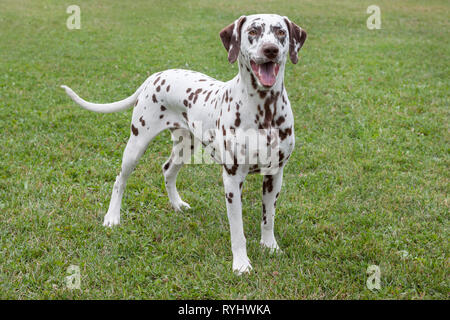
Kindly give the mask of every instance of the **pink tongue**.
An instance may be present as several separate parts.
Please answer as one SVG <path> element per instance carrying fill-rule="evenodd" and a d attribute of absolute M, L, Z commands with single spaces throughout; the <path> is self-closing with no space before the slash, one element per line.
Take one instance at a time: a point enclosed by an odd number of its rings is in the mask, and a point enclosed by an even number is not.
<path fill-rule="evenodd" d="M 276 76 L 274 72 L 274 68 L 275 64 L 270 62 L 268 63 L 262 64 L 258 66 L 259 68 L 258 72 L 259 74 L 259 79 L 261 83 L 265 86 L 273 86 L 276 80 Z"/>

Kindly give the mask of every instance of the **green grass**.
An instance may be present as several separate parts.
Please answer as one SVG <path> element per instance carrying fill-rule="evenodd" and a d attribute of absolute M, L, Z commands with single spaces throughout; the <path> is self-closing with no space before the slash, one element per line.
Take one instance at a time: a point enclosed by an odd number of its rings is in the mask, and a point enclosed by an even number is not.
<path fill-rule="evenodd" d="M 449 299 L 449 48 L 449 1 L 267 1 L 176 1 L 31 1 L 1 0 L 0 5 L 0 299 L 175 299 L 179 298 L 274 299 Z M 168 133 L 157 136 L 129 181 L 122 207 L 122 225 L 108 230 L 101 225 L 128 136 L 131 111 L 105 115 L 84 111 L 69 100 L 59 85 L 67 84 L 89 101 L 110 102 L 129 96 L 151 73 L 170 68 L 189 68 L 226 81 L 236 74 L 236 65 L 230 66 L 217 32 L 240 15 L 269 12 L 285 15 L 308 31 L 308 40 L 301 51 L 299 65 L 287 65 L 285 82 L 295 116 L 296 148 L 286 168 L 283 187 L 278 204 L 275 232 L 284 255 L 274 257 L 259 247 L 261 208 L 261 175 L 250 176 L 244 185 L 243 214 L 249 256 L 255 271 L 239 278 L 230 271 L 232 258 L 220 166 L 210 165 L 188 165 L 181 171 L 177 188 L 193 209 L 181 214 L 173 212 L 165 192 L 161 167 L 172 149 Z M 76 3 L 81 6 L 81 30 L 66 29 L 66 6 Z M 381 7 L 382 30 L 366 29 L 366 8 L 373 3 Z M 68 290 L 64 282 L 68 265 L 81 266 L 81 290 Z M 381 268 L 381 289 L 373 292 L 366 288 L 367 266 L 374 264 Z"/>

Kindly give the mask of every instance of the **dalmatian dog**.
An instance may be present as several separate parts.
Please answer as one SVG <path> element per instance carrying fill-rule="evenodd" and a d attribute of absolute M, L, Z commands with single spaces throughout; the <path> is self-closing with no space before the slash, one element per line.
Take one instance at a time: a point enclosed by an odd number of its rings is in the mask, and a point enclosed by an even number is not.
<path fill-rule="evenodd" d="M 220 32 L 220 37 L 227 52 L 229 63 L 238 62 L 239 72 L 234 78 L 226 82 L 222 82 L 197 72 L 178 69 L 172 69 L 156 73 L 147 78 L 134 94 L 123 100 L 107 104 L 98 104 L 85 101 L 67 86 L 61 86 L 72 100 L 85 109 L 102 113 L 118 112 L 134 106 L 129 140 L 124 151 L 120 173 L 115 181 L 108 211 L 104 218 L 104 225 L 109 227 L 119 224 L 121 203 L 127 180 L 151 141 L 164 129 L 172 130 L 173 149 L 170 157 L 163 165 L 165 184 L 170 202 L 176 211 L 191 207 L 181 199 L 176 187 L 177 174 L 184 163 L 178 150 L 180 138 L 192 138 L 210 149 L 212 159 L 223 167 L 223 180 L 227 212 L 230 228 L 233 260 L 232 269 L 239 274 L 252 270 L 247 254 L 242 217 L 241 193 L 246 175 L 253 173 L 263 173 L 261 239 L 260 244 L 274 252 L 280 249 L 274 236 L 274 223 L 276 202 L 282 186 L 283 169 L 294 147 L 294 119 L 284 84 L 284 72 L 288 56 L 295 65 L 298 61 L 298 53 L 308 36 L 305 31 L 285 17 L 272 14 L 259 14 L 240 17 Z M 253 152 L 247 139 L 231 152 L 231 136 L 239 136 L 240 132 L 253 129 L 268 132 L 266 143 L 272 148 L 272 142 L 276 140 L 278 161 L 249 163 L 247 156 L 244 161 L 237 161 L 236 154 L 252 152 L 258 157 L 259 149 Z M 231 161 L 224 161 L 224 155 L 218 151 L 222 146 Z M 199 135 L 196 129 L 201 124 L 203 132 L 212 133 Z M 264 171 L 273 166 L 278 170 Z"/>

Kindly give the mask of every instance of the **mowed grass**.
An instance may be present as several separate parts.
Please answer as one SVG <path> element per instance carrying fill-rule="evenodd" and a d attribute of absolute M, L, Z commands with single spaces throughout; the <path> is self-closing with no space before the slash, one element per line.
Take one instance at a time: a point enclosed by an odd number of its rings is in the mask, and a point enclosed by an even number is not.
<path fill-rule="evenodd" d="M 0 298 L 5 299 L 449 299 L 449 42 L 448 1 L 205 1 L 33 1 L 1 0 L 0 11 Z M 166 196 L 161 167 L 172 149 L 167 131 L 154 140 L 130 179 L 124 196 L 121 225 L 110 230 L 101 226 L 115 178 L 119 172 L 122 153 L 130 132 L 131 110 L 113 114 L 96 114 L 82 109 L 69 100 L 59 85 L 67 84 L 89 101 L 110 102 L 129 97 L 150 74 L 170 68 L 192 69 L 226 81 L 237 73 L 236 65 L 230 66 L 217 32 L 243 14 L 273 13 L 287 16 L 309 32 L 298 65 L 288 64 L 284 80 L 294 112 L 296 148 L 285 170 L 283 187 L 278 204 L 275 233 L 284 254 L 273 256 L 259 247 L 261 211 L 261 175 L 249 176 L 244 186 L 243 213 L 248 252 L 254 269 L 250 275 L 236 276 L 231 271 L 232 254 L 220 166 L 214 165 L 188 165 L 181 170 L 177 185 L 183 198 L 193 209 L 175 214 Z M 77 3 L 81 8 L 81 30 L 66 29 L 66 6 Z M 366 8 L 373 3 L 381 8 L 382 30 L 368 30 Z M 381 269 L 381 289 L 372 292 L 366 287 L 367 267 L 376 264 Z M 69 265 L 81 267 L 81 290 L 68 290 L 65 281 Z"/>

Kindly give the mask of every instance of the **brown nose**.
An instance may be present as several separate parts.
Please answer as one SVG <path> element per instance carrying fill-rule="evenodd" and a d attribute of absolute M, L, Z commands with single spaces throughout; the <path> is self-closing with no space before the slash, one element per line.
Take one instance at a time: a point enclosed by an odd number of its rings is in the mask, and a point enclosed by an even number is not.
<path fill-rule="evenodd" d="M 263 53 L 267 58 L 272 59 L 276 58 L 279 52 L 279 50 L 277 46 L 272 44 L 264 44 L 262 48 Z"/>

